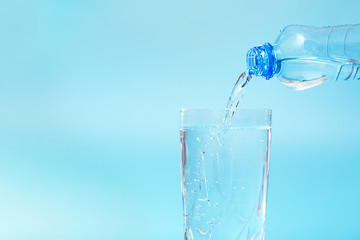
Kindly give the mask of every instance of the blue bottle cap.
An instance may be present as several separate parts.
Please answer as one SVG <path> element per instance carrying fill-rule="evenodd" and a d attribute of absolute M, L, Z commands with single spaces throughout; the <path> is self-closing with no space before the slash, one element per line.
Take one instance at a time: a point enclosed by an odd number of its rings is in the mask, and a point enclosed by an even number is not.
<path fill-rule="evenodd" d="M 273 51 L 273 46 L 269 43 L 265 43 L 265 44 L 250 49 L 247 53 L 246 59 L 248 70 L 249 68 L 249 74 L 253 76 L 262 76 L 266 78 L 267 80 L 273 77 L 275 73 L 276 69 L 276 62 L 275 55 Z"/>

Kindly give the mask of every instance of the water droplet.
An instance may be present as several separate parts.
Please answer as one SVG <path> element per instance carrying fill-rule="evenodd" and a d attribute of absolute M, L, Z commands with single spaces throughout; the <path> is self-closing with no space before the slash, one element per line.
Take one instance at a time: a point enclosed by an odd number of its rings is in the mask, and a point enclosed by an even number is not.
<path fill-rule="evenodd" d="M 206 198 L 199 198 L 198 201 L 204 201 L 202 202 L 206 201 L 210 201 L 210 199 Z"/>
<path fill-rule="evenodd" d="M 217 202 L 212 206 L 215 207 L 219 205 L 219 203 Z M 215 221 L 215 220 L 216 219 L 212 220 Z"/>
<path fill-rule="evenodd" d="M 198 137 L 195 139 L 199 142 L 202 140 L 200 139 L 202 138 Z"/>
<path fill-rule="evenodd" d="M 198 232 L 202 235 L 206 235 L 209 231 L 210 230 L 205 230 L 198 226 L 197 227 Z"/>

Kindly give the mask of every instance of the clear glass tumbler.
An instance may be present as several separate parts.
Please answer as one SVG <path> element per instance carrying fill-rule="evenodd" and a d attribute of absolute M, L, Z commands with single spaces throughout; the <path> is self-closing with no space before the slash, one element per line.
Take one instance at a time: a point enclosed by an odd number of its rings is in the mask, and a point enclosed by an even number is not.
<path fill-rule="evenodd" d="M 260 240 L 264 240 L 266 203 L 269 167 L 269 160 L 271 129 L 271 110 L 256 110 L 238 109 L 232 119 L 230 125 L 224 126 L 223 121 L 225 110 L 203 109 L 181 109 L 181 156 L 183 208 L 185 240 Z"/>

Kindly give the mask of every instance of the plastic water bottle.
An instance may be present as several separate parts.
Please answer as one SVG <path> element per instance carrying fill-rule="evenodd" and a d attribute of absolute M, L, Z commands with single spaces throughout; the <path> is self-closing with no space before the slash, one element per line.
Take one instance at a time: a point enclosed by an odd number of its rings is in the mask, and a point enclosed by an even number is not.
<path fill-rule="evenodd" d="M 318 85 L 328 80 L 335 81 L 360 80 L 360 25 L 351 25 L 328 27 L 314 27 L 294 25 L 283 29 L 274 44 L 267 43 L 250 49 L 247 54 L 247 63 L 250 75 L 255 76 L 261 76 L 270 79 L 275 75 L 287 86 L 296 90 L 301 90 L 310 88 Z"/>

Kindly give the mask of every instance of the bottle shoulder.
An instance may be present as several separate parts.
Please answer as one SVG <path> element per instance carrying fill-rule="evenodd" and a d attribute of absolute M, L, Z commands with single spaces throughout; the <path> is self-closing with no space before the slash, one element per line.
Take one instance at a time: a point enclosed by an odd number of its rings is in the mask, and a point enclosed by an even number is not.
<path fill-rule="evenodd" d="M 331 28 L 321 28 L 299 25 L 292 25 L 283 29 L 276 40 L 274 44 L 274 52 L 278 60 L 290 58 L 309 58 L 314 57 L 327 58 L 327 44 L 329 32 L 331 31 Z"/>

